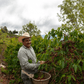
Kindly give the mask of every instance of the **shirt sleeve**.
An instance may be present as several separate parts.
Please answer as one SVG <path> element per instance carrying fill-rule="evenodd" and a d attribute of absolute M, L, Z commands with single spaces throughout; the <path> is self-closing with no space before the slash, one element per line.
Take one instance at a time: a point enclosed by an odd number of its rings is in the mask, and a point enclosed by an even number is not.
<path fill-rule="evenodd" d="M 21 51 L 23 52 L 18 52 L 18 58 L 20 62 L 20 64 L 23 68 L 33 70 L 37 68 L 39 68 L 37 67 L 41 64 L 39 63 L 29 63 L 28 61 L 28 57 L 27 57 L 25 52 Z"/>

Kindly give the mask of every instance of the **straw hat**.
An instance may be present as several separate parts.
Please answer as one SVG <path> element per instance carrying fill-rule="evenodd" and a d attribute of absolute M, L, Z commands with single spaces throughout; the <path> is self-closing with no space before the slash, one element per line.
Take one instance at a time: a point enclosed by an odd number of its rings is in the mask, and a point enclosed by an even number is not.
<path fill-rule="evenodd" d="M 25 33 L 17 39 L 19 40 L 17 41 L 22 42 L 22 39 L 27 38 L 31 38 L 28 32 L 25 32 Z"/>

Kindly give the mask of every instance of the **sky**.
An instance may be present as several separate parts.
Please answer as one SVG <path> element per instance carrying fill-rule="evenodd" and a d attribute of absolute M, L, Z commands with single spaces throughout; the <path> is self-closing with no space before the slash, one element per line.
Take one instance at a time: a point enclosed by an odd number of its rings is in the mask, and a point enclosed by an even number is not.
<path fill-rule="evenodd" d="M 15 30 L 19 31 L 22 30 L 22 26 L 28 24 L 30 21 L 35 24 L 40 31 L 41 31 L 41 35 L 44 35 L 49 32 L 52 28 L 56 29 L 61 26 L 62 22 L 59 22 L 59 16 L 58 18 L 57 13 L 60 13 L 60 8 L 58 8 L 58 5 L 62 4 L 62 1 L 64 0 L 0 0 L 0 26 L 6 26 L 8 30 L 12 30 L 11 31 Z"/>

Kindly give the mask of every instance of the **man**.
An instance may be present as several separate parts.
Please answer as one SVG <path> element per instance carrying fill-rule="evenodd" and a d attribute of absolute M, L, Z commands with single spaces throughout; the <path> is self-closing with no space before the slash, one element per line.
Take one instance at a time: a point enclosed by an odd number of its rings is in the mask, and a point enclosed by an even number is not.
<path fill-rule="evenodd" d="M 31 47 L 31 37 L 30 36 L 29 33 L 25 32 L 24 34 L 18 38 L 18 41 L 23 43 L 23 46 L 19 49 L 19 51 L 18 51 L 18 58 L 20 62 L 20 65 L 22 70 L 21 70 L 21 77 L 24 83 L 24 84 L 32 84 L 31 78 L 30 78 L 24 73 L 22 71 L 25 71 L 26 73 L 28 73 L 28 74 L 35 74 L 38 71 L 38 67 L 40 64 L 44 64 L 44 61 L 39 61 L 39 62 L 37 62 L 37 59 L 34 51 L 33 48 Z M 32 61 L 32 63 L 29 62 L 30 59 Z M 36 62 L 37 62 L 37 63 Z"/>

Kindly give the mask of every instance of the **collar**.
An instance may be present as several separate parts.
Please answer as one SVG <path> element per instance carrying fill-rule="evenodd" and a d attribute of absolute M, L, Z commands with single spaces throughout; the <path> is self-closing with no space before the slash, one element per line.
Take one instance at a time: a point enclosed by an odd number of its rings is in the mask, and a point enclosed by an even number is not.
<path fill-rule="evenodd" d="M 27 47 L 23 45 L 22 47 L 26 49 L 30 49 L 31 47 L 30 45 L 30 48 L 27 48 Z"/>

